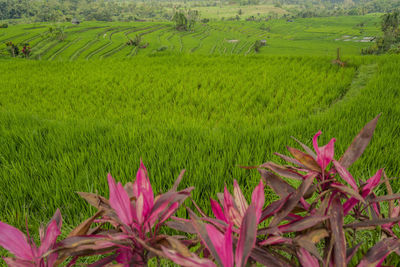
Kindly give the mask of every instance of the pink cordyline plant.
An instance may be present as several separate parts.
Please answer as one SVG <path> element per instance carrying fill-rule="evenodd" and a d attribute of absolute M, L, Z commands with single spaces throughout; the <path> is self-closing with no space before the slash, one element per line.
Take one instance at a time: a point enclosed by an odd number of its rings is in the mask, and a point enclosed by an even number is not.
<path fill-rule="evenodd" d="M 224 193 L 224 210 L 214 201 L 211 198 L 211 204 L 215 215 L 218 221 L 212 220 L 207 220 L 211 223 L 205 224 L 196 216 L 192 213 L 191 223 L 207 249 L 212 255 L 217 263 L 224 267 L 245 266 L 256 241 L 257 226 L 260 220 L 263 206 L 265 201 L 264 186 L 262 180 L 253 192 L 251 205 L 249 206 L 235 180 L 234 184 L 235 188 L 235 203 L 240 204 L 242 209 L 239 212 L 233 203 L 233 199 L 225 186 Z M 163 247 L 164 252 L 168 258 L 183 266 L 194 266 L 192 260 L 193 256 L 186 257 L 182 254 L 172 253 Z M 217 266 L 210 260 L 202 263 L 202 266 Z M 234 221 L 239 229 L 234 229 Z M 234 243 L 236 247 L 234 254 L 233 249 Z"/>
<path fill-rule="evenodd" d="M 48 253 L 55 248 L 56 241 L 61 232 L 62 219 L 60 211 L 58 209 L 45 229 L 41 226 L 40 231 L 40 236 L 41 244 L 38 248 L 28 234 L 28 236 L 24 235 L 21 231 L 5 223 L 0 222 L 0 245 L 11 253 L 15 255 L 15 257 L 11 257 L 3 258 L 7 265 L 13 267 L 53 267 L 58 255 L 55 253 Z"/>

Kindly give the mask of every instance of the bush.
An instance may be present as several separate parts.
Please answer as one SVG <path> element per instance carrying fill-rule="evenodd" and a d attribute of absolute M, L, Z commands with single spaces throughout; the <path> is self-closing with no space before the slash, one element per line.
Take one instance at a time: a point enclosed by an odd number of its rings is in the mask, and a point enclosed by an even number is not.
<path fill-rule="evenodd" d="M 364 127 L 338 161 L 334 159 L 334 137 L 324 146 L 319 146 L 318 141 L 321 132 L 316 133 L 312 141 L 313 149 L 295 139 L 304 150 L 287 147 L 292 157 L 276 154 L 291 165 L 282 166 L 272 162 L 267 162 L 259 166 L 241 167 L 247 169 L 257 169 L 261 176 L 260 182 L 253 191 L 250 203 L 246 199 L 237 182 L 233 182 L 233 196 L 225 186 L 224 192 L 218 195 L 219 202 L 210 198 L 211 210 L 215 217 L 210 217 L 193 201 L 194 210 L 187 208 L 189 218 L 178 218 L 172 216 L 190 195 L 193 187 L 177 191 L 185 171 L 182 171 L 171 189 L 165 193 L 155 196 L 152 189 L 148 172 L 141 161 L 135 182 L 123 185 L 108 174 L 109 199 L 93 193 L 77 193 L 99 211 L 70 232 L 65 239 L 56 241 L 61 232 L 62 218 L 58 209 L 47 226 L 40 229 L 41 244 L 39 248 L 19 230 L 0 221 L 0 245 L 16 256 L 3 259 L 11 266 L 56 266 L 71 258 L 71 266 L 79 257 L 107 254 L 92 266 L 103 266 L 115 261 L 126 266 L 146 266 L 150 257 L 163 257 L 183 266 L 219 266 L 230 267 L 257 263 L 268 266 L 297 266 L 318 267 L 327 263 L 333 266 L 347 266 L 358 251 L 362 243 L 353 243 L 364 229 L 375 229 L 381 237 L 359 262 L 359 266 L 379 266 L 388 255 L 400 249 L 400 240 L 394 230 L 399 222 L 400 206 L 393 201 L 400 198 L 400 194 L 393 194 L 389 180 L 382 169 L 365 182 L 354 178 L 347 170 L 363 153 L 371 139 L 378 120 L 379 115 Z M 264 183 L 278 195 L 279 199 L 264 207 L 265 199 Z M 384 182 L 387 188 L 387 195 L 376 196 L 373 190 Z M 300 184 L 296 189 L 282 178 L 297 180 Z M 188 234 L 176 236 L 164 233 L 172 233 L 171 229 Z M 388 211 L 384 212 L 382 202 L 388 202 Z"/>
<path fill-rule="evenodd" d="M 0 25 L 0 28 L 8 28 L 8 24 L 6 23 L 2 23 L 4 24 Z"/>

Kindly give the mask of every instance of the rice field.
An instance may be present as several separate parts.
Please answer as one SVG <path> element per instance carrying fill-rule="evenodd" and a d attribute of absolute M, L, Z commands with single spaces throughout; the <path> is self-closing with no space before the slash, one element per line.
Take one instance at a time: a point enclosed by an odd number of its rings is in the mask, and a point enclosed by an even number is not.
<path fill-rule="evenodd" d="M 0 201 L 3 206 L 0 219 L 23 230 L 27 216 L 31 231 L 36 233 L 38 226 L 51 217 L 56 208 L 60 208 L 64 218 L 64 233 L 94 212 L 75 192 L 82 191 L 108 195 L 106 177 L 109 172 L 118 180 L 125 182 L 133 180 L 141 157 L 147 167 L 155 193 L 169 189 L 182 168 L 187 170 L 181 186 L 194 185 L 193 199 L 208 210 L 208 200 L 236 178 L 247 196 L 259 181 L 258 172 L 241 169 L 239 165 L 254 165 L 279 160 L 272 152 L 286 153 L 286 145 L 297 146 L 291 135 L 310 145 L 312 136 L 322 129 L 321 144 L 336 136 L 335 151 L 338 159 L 363 125 L 378 114 L 382 114 L 374 137 L 365 154 L 351 169 L 355 177 L 366 180 L 382 166 L 390 177 L 398 177 L 400 172 L 400 56 L 358 56 L 359 49 L 368 43 L 336 41 L 343 36 L 356 36 L 358 30 L 348 26 L 367 20 L 363 36 L 377 33 L 377 16 L 347 17 L 345 22 L 328 18 L 301 20 L 289 24 L 285 21 L 264 22 L 272 28 L 267 34 L 256 22 L 213 22 L 206 26 L 198 25 L 194 32 L 176 32 L 169 23 L 154 22 L 112 23 L 85 22 L 80 25 L 66 28 L 66 41 L 50 40 L 47 34 L 48 24 L 13 26 L 12 31 L 0 36 L 0 41 L 29 42 L 33 48 L 32 60 L 0 58 Z M 344 69 L 330 64 L 339 42 L 347 65 Z M 139 49 L 124 45 L 128 38 L 133 38 L 140 34 L 147 48 Z M 255 39 L 263 38 L 266 34 L 271 37 L 258 55 L 251 48 Z M 399 180 L 393 180 L 394 194 L 400 191 Z M 276 198 L 271 192 L 268 202 Z M 235 43 L 226 40 L 241 40 Z"/>
<path fill-rule="evenodd" d="M 10 41 L 16 44 L 29 43 L 32 48 L 32 58 L 40 60 L 60 61 L 86 59 L 102 59 L 111 57 L 117 59 L 129 58 L 138 55 L 147 55 L 177 53 L 209 55 L 224 55 L 237 54 L 246 55 L 255 53 L 253 46 L 256 40 L 265 40 L 267 45 L 260 50 L 260 54 L 275 55 L 327 55 L 334 56 L 337 47 L 341 47 L 344 55 L 355 55 L 360 54 L 360 50 L 370 45 L 364 38 L 375 36 L 379 30 L 379 16 L 373 14 L 368 16 L 329 18 L 299 19 L 289 22 L 283 19 L 266 21 L 235 21 L 213 22 L 205 24 L 198 22 L 193 31 L 184 32 L 176 31 L 172 22 L 84 22 L 79 25 L 39 23 L 26 25 L 22 24 L 12 25 L 6 29 L 0 29 L 0 50 L 6 48 L 1 44 Z M 127 45 L 128 39 L 134 39 L 137 34 L 142 38 L 141 44 L 147 48 L 141 48 Z M 62 41 L 50 34 L 51 29 L 56 29 L 63 26 L 65 37 Z M 362 28 L 355 26 L 361 23 L 365 23 Z"/>

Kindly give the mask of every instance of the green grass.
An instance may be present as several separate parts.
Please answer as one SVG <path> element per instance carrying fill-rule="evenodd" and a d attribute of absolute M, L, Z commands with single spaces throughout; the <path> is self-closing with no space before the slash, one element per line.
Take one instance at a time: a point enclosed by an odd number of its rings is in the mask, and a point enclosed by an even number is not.
<path fill-rule="evenodd" d="M 194 198 L 207 206 L 207 198 L 222 190 L 225 183 L 230 185 L 233 178 L 238 179 L 247 192 L 257 183 L 258 174 L 240 169 L 236 165 L 257 164 L 274 158 L 272 151 L 284 152 L 286 144 L 292 144 L 291 134 L 307 142 L 318 129 L 324 130 L 324 142 L 334 135 L 338 139 L 337 148 L 339 156 L 366 121 L 382 111 L 376 136 L 365 157 L 353 169 L 359 177 L 366 178 L 379 167 L 386 167 L 389 174 L 398 175 L 400 161 L 394 155 L 399 152 L 398 125 L 399 107 L 393 104 L 399 99 L 398 77 L 395 73 L 399 70 L 398 57 L 378 59 L 372 73 L 369 67 L 356 67 L 374 60 L 370 58 L 351 58 L 354 67 L 341 69 L 330 65 L 328 57 L 221 57 L 165 56 L 161 57 L 139 57 L 134 60 L 118 61 L 87 61 L 66 62 L 24 61 L 1 61 L 0 66 L 1 73 L 13 73 L 0 79 L 1 164 L 0 175 L 3 185 L 1 200 L 3 204 L 2 220 L 21 226 L 28 213 L 33 226 L 49 217 L 56 207 L 61 207 L 68 226 L 74 224 L 91 213 L 88 207 L 75 195 L 75 191 L 97 191 L 107 195 L 105 176 L 109 171 L 119 180 L 126 181 L 133 179 L 140 156 L 148 166 L 156 191 L 162 191 L 169 187 L 182 168 L 188 169 L 184 185 L 196 185 Z M 351 83 L 354 78 L 363 81 Z"/>

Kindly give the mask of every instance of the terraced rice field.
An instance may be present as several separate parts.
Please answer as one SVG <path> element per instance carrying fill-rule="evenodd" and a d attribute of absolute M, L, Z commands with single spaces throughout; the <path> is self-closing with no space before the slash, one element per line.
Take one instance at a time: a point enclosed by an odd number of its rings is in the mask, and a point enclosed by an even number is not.
<path fill-rule="evenodd" d="M 162 22 L 103 23 L 99 22 L 85 22 L 80 25 L 63 24 L 57 25 L 45 24 L 25 25 L 16 25 L 6 29 L 0 29 L 0 44 L 10 40 L 17 44 L 29 43 L 32 48 L 32 59 L 55 60 L 102 59 L 111 57 L 120 59 L 127 58 L 141 54 L 170 53 L 193 53 L 205 55 L 238 54 L 246 55 L 255 53 L 253 46 L 256 40 L 266 40 L 267 45 L 261 49 L 260 54 L 299 55 L 335 55 L 336 47 L 341 47 L 344 55 L 354 55 L 360 53 L 360 49 L 369 46 L 369 42 L 346 42 L 344 36 L 350 36 L 359 40 L 376 35 L 378 31 L 377 21 L 379 20 L 378 16 L 371 15 L 362 17 L 325 18 L 311 19 L 299 19 L 293 22 L 288 22 L 284 20 L 274 20 L 266 22 L 213 22 L 206 24 L 198 23 L 193 31 L 183 32 L 176 31 L 172 23 Z M 60 26 L 65 28 L 66 39 L 60 40 L 49 34 L 49 27 L 55 28 Z M 136 35 L 142 36 L 142 44 L 147 48 L 141 48 L 127 45 L 128 39 L 134 39 Z M 362 22 L 366 25 L 361 29 L 354 26 Z"/>

